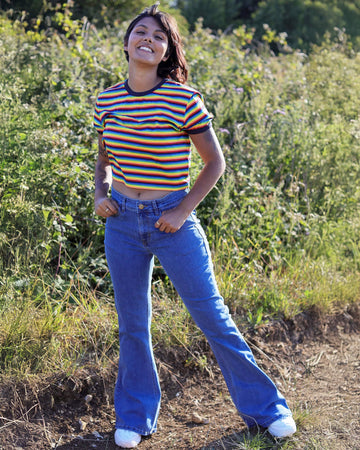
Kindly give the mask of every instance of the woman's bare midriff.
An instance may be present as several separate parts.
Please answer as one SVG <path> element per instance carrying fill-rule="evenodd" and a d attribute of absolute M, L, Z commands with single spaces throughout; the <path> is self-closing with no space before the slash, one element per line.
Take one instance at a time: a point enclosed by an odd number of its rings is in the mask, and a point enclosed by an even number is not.
<path fill-rule="evenodd" d="M 113 179 L 112 183 L 112 187 L 118 192 L 127 197 L 134 199 L 140 199 L 145 201 L 148 200 L 154 200 L 159 199 L 164 197 L 174 191 L 166 190 L 158 190 L 138 189 L 130 188 L 122 183 L 117 181 Z"/>

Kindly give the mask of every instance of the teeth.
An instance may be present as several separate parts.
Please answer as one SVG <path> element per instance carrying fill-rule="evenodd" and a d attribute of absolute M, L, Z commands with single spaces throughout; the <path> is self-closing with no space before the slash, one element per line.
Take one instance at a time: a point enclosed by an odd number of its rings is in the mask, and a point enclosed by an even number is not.
<path fill-rule="evenodd" d="M 144 47 L 142 46 L 141 45 L 140 50 L 142 50 L 152 53 L 152 50 L 147 47 Z"/>

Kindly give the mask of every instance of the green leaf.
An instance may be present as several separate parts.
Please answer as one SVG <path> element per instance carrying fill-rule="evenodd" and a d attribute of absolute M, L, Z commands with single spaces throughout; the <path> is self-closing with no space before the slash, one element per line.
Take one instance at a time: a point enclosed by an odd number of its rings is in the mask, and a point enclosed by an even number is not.
<path fill-rule="evenodd" d="M 73 218 L 70 214 L 67 214 L 65 218 L 65 223 L 72 223 L 74 219 Z"/>

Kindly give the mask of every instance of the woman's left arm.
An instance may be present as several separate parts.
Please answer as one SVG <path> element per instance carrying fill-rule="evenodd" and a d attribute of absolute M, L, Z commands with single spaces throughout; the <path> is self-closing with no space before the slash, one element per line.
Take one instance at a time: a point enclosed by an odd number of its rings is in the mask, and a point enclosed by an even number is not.
<path fill-rule="evenodd" d="M 156 226 L 161 231 L 173 233 L 180 229 L 186 219 L 197 206 L 202 201 L 215 185 L 225 169 L 225 160 L 219 143 L 213 128 L 211 128 L 202 133 L 190 135 L 191 139 L 201 158 L 204 163 L 204 165 L 195 182 L 188 194 L 177 207 L 163 213 Z"/>

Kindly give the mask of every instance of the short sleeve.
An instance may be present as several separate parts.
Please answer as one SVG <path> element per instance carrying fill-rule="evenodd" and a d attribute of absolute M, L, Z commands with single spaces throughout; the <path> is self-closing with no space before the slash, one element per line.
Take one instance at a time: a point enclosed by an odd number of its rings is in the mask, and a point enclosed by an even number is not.
<path fill-rule="evenodd" d="M 104 124 L 103 122 L 104 114 L 103 114 L 101 106 L 100 107 L 99 96 L 98 98 L 95 105 L 94 114 L 94 119 L 93 124 L 95 128 L 99 133 L 103 133 L 104 129 Z"/>
<path fill-rule="evenodd" d="M 189 134 L 197 134 L 205 131 L 212 126 L 211 122 L 213 118 L 211 114 L 207 110 L 204 104 L 201 94 L 195 93 L 190 99 L 185 111 L 184 120 L 184 124 L 182 129 Z"/>

